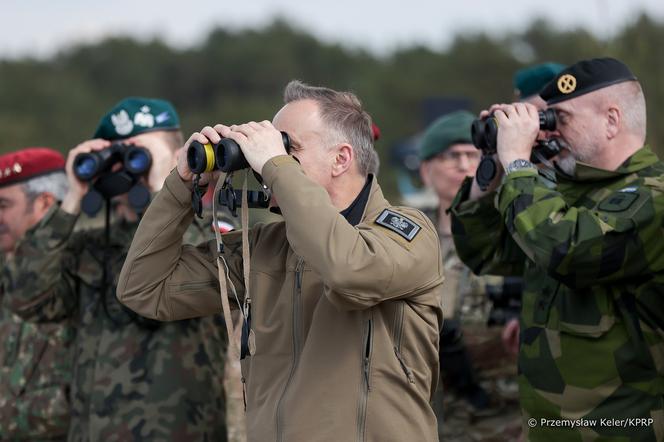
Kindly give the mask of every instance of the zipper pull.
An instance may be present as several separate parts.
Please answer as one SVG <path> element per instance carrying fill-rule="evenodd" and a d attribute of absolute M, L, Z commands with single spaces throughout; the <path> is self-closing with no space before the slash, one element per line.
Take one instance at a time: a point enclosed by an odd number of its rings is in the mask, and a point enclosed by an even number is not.
<path fill-rule="evenodd" d="M 405 363 L 399 351 L 395 346 L 394 349 L 397 358 L 403 370 L 406 375 L 409 382 L 410 383 L 414 384 L 415 382 L 414 376 L 412 371 Z"/>

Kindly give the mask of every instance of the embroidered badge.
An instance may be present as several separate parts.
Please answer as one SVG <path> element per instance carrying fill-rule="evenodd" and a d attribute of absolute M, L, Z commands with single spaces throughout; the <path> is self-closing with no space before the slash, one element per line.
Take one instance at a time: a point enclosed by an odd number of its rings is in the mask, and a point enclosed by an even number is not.
<path fill-rule="evenodd" d="M 146 106 L 142 106 L 139 113 L 138 111 L 134 116 L 134 122 L 133 120 L 134 125 L 139 126 L 150 128 L 154 127 L 155 118 L 150 112 L 150 107 Z"/>
<path fill-rule="evenodd" d="M 159 114 L 155 117 L 155 121 L 157 124 L 161 124 L 169 120 L 170 118 L 169 112 L 165 111 Z"/>
<path fill-rule="evenodd" d="M 574 76 L 569 74 L 565 74 L 558 79 L 557 84 L 559 91 L 564 94 L 568 94 L 573 92 L 576 88 L 577 84 L 577 80 Z"/>
<path fill-rule="evenodd" d="M 111 120 L 117 134 L 122 136 L 130 134 L 132 132 L 134 125 L 130 119 L 128 114 L 124 109 L 114 115 L 111 115 Z"/>
<path fill-rule="evenodd" d="M 413 239 L 421 229 L 420 226 L 408 218 L 395 212 L 385 209 L 378 217 L 375 222 L 378 224 L 395 232 L 409 241 Z"/>
<path fill-rule="evenodd" d="M 639 194 L 637 193 L 620 190 L 614 193 L 605 199 L 601 201 L 598 207 L 599 210 L 607 212 L 621 212 L 625 211 L 639 198 Z"/>

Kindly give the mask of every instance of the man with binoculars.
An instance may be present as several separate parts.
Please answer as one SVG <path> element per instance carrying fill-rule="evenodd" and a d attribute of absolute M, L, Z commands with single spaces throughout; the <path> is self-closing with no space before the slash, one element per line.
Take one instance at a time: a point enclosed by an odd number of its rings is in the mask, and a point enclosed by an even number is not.
<path fill-rule="evenodd" d="M 625 64 L 610 58 L 580 61 L 558 73 L 539 94 L 555 113 L 555 126 L 544 133 L 557 139 L 563 148 L 556 159 L 556 183 L 544 180 L 529 160 L 542 122 L 535 107 L 526 103 L 495 105 L 480 115 L 486 119 L 491 112 L 498 126 L 496 142 L 498 173 L 484 192 L 472 178 L 465 182 L 452 205 L 453 231 L 459 256 L 474 272 L 525 276 L 520 319 L 519 377 L 520 399 L 527 440 L 625 440 L 652 441 L 664 438 L 664 345 L 662 295 L 664 280 L 664 242 L 660 231 L 664 218 L 664 166 L 644 143 L 646 136 L 646 106 L 640 84 Z M 621 425 L 614 420 L 630 418 L 633 425 Z"/>
<path fill-rule="evenodd" d="M 150 192 L 157 192 L 176 163 L 176 153 L 182 143 L 178 117 L 171 104 L 162 100 L 133 97 L 122 100 L 101 119 L 93 139 L 83 142 L 69 152 L 66 167 L 69 189 L 62 202 L 51 209 L 37 226 L 25 235 L 7 272 L 12 282 L 5 295 L 5 301 L 19 315 L 31 321 L 48 322 L 69 318 L 73 320 L 77 334 L 74 371 L 70 395 L 72 411 L 68 440 L 226 440 L 224 391 L 222 385 L 226 339 L 220 332 L 223 322 L 213 317 L 164 323 L 142 318 L 120 304 L 114 296 L 116 281 L 137 225 L 137 220 Z M 73 231 L 81 210 L 81 201 L 89 213 L 95 213 L 106 202 L 109 208 L 113 202 L 115 221 L 104 229 Z M 183 241 L 194 243 L 212 236 L 209 228 L 190 223 Z"/>
<path fill-rule="evenodd" d="M 370 170 L 376 165 L 371 120 L 354 94 L 292 82 L 285 87 L 285 104 L 272 120 L 232 126 L 217 125 L 193 134 L 187 143 L 219 143 L 222 137 L 234 140 L 240 147 L 248 163 L 272 192 L 272 205 L 279 208 L 284 221 L 254 226 L 248 233 L 249 260 L 242 260 L 242 231 L 224 235 L 222 249 L 212 242 L 195 247 L 181 245 L 181 237 L 194 215 L 190 203 L 194 175 L 183 157 L 149 208 L 141 222 L 121 274 L 117 293 L 120 300 L 141 314 L 164 321 L 215 314 L 222 310 L 219 282 L 235 288 L 239 298 L 250 298 L 248 330 L 249 352 L 242 361 L 246 395 L 247 428 L 249 441 L 436 440 L 436 420 L 430 405 L 438 374 L 438 335 L 442 319 L 439 290 L 443 279 L 440 249 L 434 227 L 420 211 L 388 204 Z M 223 259 L 221 282 L 216 262 L 218 255 Z M 289 136 L 288 156 L 281 130 Z"/>

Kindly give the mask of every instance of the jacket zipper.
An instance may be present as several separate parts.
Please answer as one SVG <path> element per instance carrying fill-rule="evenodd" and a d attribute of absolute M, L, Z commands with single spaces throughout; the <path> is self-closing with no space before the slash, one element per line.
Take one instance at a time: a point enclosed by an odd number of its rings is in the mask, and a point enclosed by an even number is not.
<path fill-rule="evenodd" d="M 357 434 L 358 442 L 363 442 L 365 438 L 366 417 L 367 409 L 368 395 L 371 389 L 369 378 L 370 378 L 370 370 L 372 354 L 372 346 L 373 324 L 372 318 L 368 318 L 363 337 L 362 371 L 363 375 L 362 380 L 362 386 L 360 394 L 360 399 L 358 407 L 358 421 Z"/>
<path fill-rule="evenodd" d="M 276 416 L 276 420 L 277 442 L 282 442 L 283 438 L 283 420 L 282 411 L 283 401 L 294 375 L 299 359 L 299 354 L 301 350 L 300 333 L 301 323 L 300 325 L 301 306 L 302 274 L 304 259 L 299 257 L 296 265 L 295 274 L 295 279 L 293 293 L 293 332 L 292 336 L 293 346 L 293 361 L 286 384 L 277 405 Z"/>
<path fill-rule="evenodd" d="M 414 375 L 412 371 L 406 364 L 401 353 L 401 343 L 403 331 L 404 307 L 404 303 L 399 301 L 395 317 L 394 340 L 394 351 L 397 358 L 409 382 L 414 384 L 415 382 Z"/>

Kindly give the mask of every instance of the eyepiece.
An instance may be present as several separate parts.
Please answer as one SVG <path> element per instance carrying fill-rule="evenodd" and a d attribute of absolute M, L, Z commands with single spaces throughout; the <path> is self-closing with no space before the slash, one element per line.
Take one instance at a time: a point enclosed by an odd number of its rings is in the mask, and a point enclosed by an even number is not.
<path fill-rule="evenodd" d="M 198 174 L 214 170 L 215 166 L 215 146 L 209 143 L 205 144 L 205 145 L 197 141 L 192 141 L 187 150 L 187 160 L 189 168 L 193 173 Z"/>

